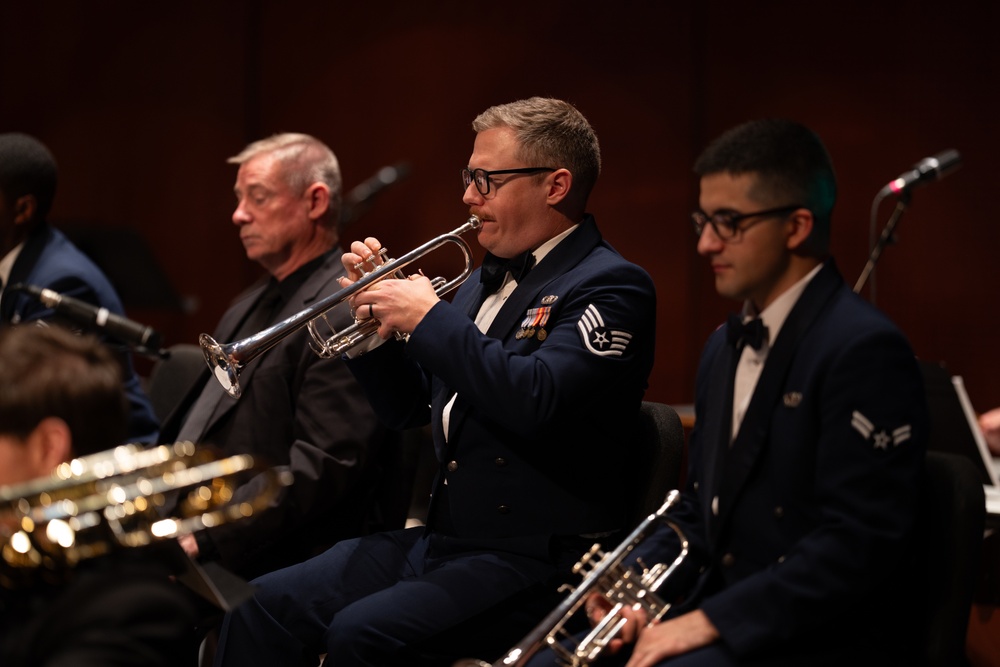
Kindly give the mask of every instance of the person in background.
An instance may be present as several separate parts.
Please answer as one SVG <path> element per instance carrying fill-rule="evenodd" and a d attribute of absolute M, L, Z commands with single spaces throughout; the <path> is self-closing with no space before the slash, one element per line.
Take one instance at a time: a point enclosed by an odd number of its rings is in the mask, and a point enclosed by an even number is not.
<path fill-rule="evenodd" d="M 378 320 L 380 345 L 352 352 L 348 363 L 380 416 L 394 427 L 407 428 L 431 422 L 439 467 L 425 526 L 343 541 L 317 558 L 255 580 L 257 595 L 228 615 L 220 637 L 219 665 L 314 665 L 319 653 L 336 666 L 446 665 L 475 651 L 478 657 L 496 657 L 549 611 L 573 565 L 597 537 L 625 529 L 630 501 L 626 470 L 655 346 L 655 291 L 646 271 L 624 259 L 604 240 L 585 205 L 601 169 L 597 134 L 579 111 L 566 101 L 534 97 L 490 108 L 474 119 L 475 146 L 463 175 L 464 202 L 482 222 L 477 241 L 489 252 L 481 267 L 460 287 L 452 302 L 439 299 L 429 279 L 385 280 L 351 299 L 359 317 Z M 343 260 L 350 273 L 344 287 L 361 276 L 355 265 L 380 250 L 380 241 L 354 242 Z"/>
<path fill-rule="evenodd" d="M 1000 456 L 1000 408 L 994 408 L 979 416 L 979 424 L 989 449 L 993 456 Z"/>
<path fill-rule="evenodd" d="M 711 335 L 704 349 L 696 378 L 696 422 L 690 438 L 690 467 L 680 509 L 671 515 L 692 546 L 686 561 L 662 591 L 669 601 L 679 597 L 668 618 L 651 625 L 642 613 L 623 613 L 628 621 L 603 664 L 648 667 L 911 664 L 914 592 L 908 563 L 919 547 L 916 541 L 917 500 L 929 426 L 922 381 L 914 354 L 902 333 L 881 313 L 846 286 L 828 252 L 836 184 L 832 163 L 820 139 L 810 129 L 789 120 L 769 119 L 740 124 L 714 141 L 694 163 L 700 179 L 699 209 L 693 214 L 698 253 L 709 261 L 718 293 L 743 307 Z M 640 544 L 630 557 L 645 564 L 670 563 L 680 550 L 677 535 L 665 525 Z M 586 605 L 592 623 L 604 617 L 609 607 L 603 596 L 593 594 Z M 550 651 L 531 661 L 531 667 L 554 665 Z"/>
<path fill-rule="evenodd" d="M 0 558 L 0 580 L 20 582 L 0 589 L 0 663 L 6 667 L 174 667 L 194 658 L 196 648 L 191 631 L 196 617 L 188 594 L 169 578 L 176 570 L 171 562 L 142 551 L 121 550 L 79 562 L 71 571 L 37 573 L 30 581 L 9 570 L 4 558 Z M 59 327 L 40 328 L 21 324 L 0 329 L 0 489 L 50 476 L 57 466 L 76 457 L 96 454 L 120 443 L 126 430 L 126 407 L 119 364 L 95 337 L 75 335 Z M 8 526 L 0 526 L 0 540 L 7 551 Z"/>
<path fill-rule="evenodd" d="M 60 294 L 106 309 L 113 314 L 124 315 L 124 310 L 116 291 L 102 271 L 61 233 L 46 221 L 55 197 L 57 182 L 57 165 L 50 151 L 34 137 L 21 133 L 0 133 L 0 327 L 25 322 L 55 322 L 77 329 L 77 323 L 60 320 L 53 311 L 31 295 L 10 288 L 21 283 L 49 289 Z M 132 366 L 130 351 L 106 338 L 105 343 L 116 348 L 123 373 L 123 381 L 130 408 L 125 441 L 149 444 L 156 441 L 159 425 L 151 405 Z"/>
<path fill-rule="evenodd" d="M 373 495 L 374 459 L 390 434 L 381 426 L 353 376 L 338 358 L 322 359 L 312 351 L 308 332 L 302 328 L 245 366 L 240 375 L 241 398 L 232 398 L 205 366 L 163 422 L 162 441 L 186 440 L 216 447 L 225 455 L 250 453 L 273 465 L 288 466 L 295 481 L 268 512 L 182 538 L 187 554 L 202 561 L 215 561 L 245 579 L 304 560 L 345 537 L 364 533 Z M 223 315 L 213 334 L 217 341 L 241 340 L 307 308 L 340 288 L 336 280 L 345 274 L 337 229 L 341 200 L 341 174 L 337 157 L 324 143 L 309 135 L 285 132 L 251 143 L 228 162 L 238 166 L 234 191 L 238 202 L 231 218 L 248 258 L 266 269 L 266 275 L 239 297 Z M 353 322 L 346 303 L 327 314 L 337 329 Z M 252 481 L 236 489 L 237 500 L 257 495 L 257 484 Z"/>

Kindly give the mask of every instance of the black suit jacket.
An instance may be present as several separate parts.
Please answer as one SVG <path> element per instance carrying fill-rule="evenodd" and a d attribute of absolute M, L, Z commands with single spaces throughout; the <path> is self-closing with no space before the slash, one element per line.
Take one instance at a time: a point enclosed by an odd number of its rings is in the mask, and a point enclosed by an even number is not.
<path fill-rule="evenodd" d="M 189 406 L 207 384 L 219 402 L 206 426 L 201 444 L 214 445 L 227 454 L 252 453 L 273 464 L 289 466 L 295 481 L 272 509 L 247 519 L 205 532 L 215 557 L 226 567 L 247 578 L 300 561 L 341 538 L 361 532 L 370 498 L 369 464 L 386 435 L 355 380 L 338 358 L 322 359 L 311 350 L 308 332 L 303 328 L 251 362 L 241 371 L 242 398 L 232 399 L 206 369 L 189 391 L 187 399 L 164 421 L 163 441 L 171 441 L 180 431 Z M 344 273 L 339 249 L 326 254 L 322 262 L 274 317 L 277 322 L 297 313 L 340 289 L 336 279 Z M 214 336 L 218 342 L 228 342 L 265 287 L 265 280 L 238 298 L 221 319 Z M 339 328 L 352 321 L 345 303 L 328 314 Z M 237 489 L 237 498 L 246 498 L 258 492 L 262 477 Z"/>

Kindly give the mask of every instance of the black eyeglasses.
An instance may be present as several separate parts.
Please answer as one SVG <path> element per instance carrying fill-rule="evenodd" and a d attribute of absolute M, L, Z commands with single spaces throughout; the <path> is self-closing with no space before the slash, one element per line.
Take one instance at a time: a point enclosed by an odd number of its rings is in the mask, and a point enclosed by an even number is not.
<path fill-rule="evenodd" d="M 527 174 L 541 172 L 545 171 L 549 172 L 557 170 L 555 168 L 541 167 L 528 167 L 523 168 L 496 170 L 489 171 L 481 169 L 470 170 L 469 168 L 462 169 L 462 176 L 465 189 L 469 187 L 470 183 L 475 183 L 477 191 L 484 197 L 490 192 L 490 177 L 494 175 L 505 174 Z"/>
<path fill-rule="evenodd" d="M 699 210 L 691 214 L 695 234 L 699 237 L 701 236 L 706 224 L 710 224 L 720 240 L 727 242 L 736 239 L 742 232 L 751 227 L 753 223 L 741 227 L 739 223 L 746 219 L 758 217 L 772 217 L 787 214 L 804 207 L 797 205 L 792 205 L 756 212 L 743 214 L 732 212 L 718 212 L 710 216 Z"/>

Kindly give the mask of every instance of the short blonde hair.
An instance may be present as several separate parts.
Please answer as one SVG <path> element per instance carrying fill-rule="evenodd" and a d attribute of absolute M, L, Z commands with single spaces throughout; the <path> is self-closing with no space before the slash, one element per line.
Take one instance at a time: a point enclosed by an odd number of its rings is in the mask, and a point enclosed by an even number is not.
<path fill-rule="evenodd" d="M 585 117 L 570 103 L 554 98 L 533 97 L 501 105 L 494 106 L 481 113 L 472 123 L 473 130 L 478 133 L 488 129 L 506 127 L 513 130 L 519 145 L 517 157 L 531 166 L 561 168 L 568 169 L 573 175 L 573 194 L 584 207 L 600 173 L 601 163 L 599 142 L 595 132 Z"/>

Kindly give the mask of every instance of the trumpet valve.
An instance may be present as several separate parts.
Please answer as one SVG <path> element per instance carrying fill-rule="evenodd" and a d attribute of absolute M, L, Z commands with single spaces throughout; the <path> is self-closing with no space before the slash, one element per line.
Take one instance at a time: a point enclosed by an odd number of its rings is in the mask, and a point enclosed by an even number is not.
<path fill-rule="evenodd" d="M 595 556 L 596 558 L 596 562 L 600 562 L 600 559 L 603 558 L 604 554 L 601 550 L 601 546 L 599 543 L 595 543 L 580 559 L 573 567 L 571 571 L 575 574 L 579 574 L 595 563 Z"/>
<path fill-rule="evenodd" d="M 383 247 L 376 253 L 371 254 L 354 265 L 354 268 L 363 275 L 367 275 L 373 272 L 381 265 L 388 261 L 388 250 Z M 375 258 L 378 256 L 379 260 L 376 264 Z"/>

